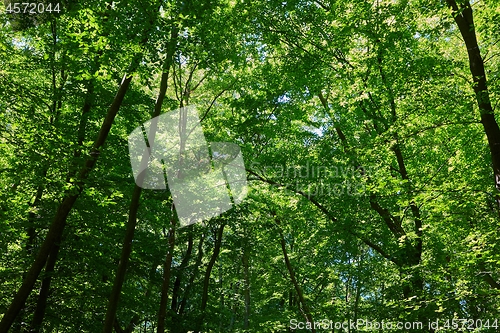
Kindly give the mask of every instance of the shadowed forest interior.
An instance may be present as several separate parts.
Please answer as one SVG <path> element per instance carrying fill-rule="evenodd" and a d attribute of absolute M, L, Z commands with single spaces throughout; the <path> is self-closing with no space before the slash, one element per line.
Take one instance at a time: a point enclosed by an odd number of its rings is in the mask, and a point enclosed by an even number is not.
<path fill-rule="evenodd" d="M 500 2 L 496 0 L 212 0 L 48 1 L 27 4 L 6 0 L 0 6 L 0 333 L 85 332 L 124 333 L 287 332 L 500 332 L 500 131 L 495 113 L 500 101 Z M 170 158 L 153 155 L 167 135 L 152 134 L 151 119 L 189 109 L 200 124 L 180 139 L 180 147 L 192 153 L 178 158 L 184 164 L 190 158 L 223 176 L 222 191 L 228 190 L 227 208 L 200 221 L 186 225 L 176 193 L 187 190 L 182 181 L 174 189 L 171 178 L 204 173 L 181 168 L 169 174 Z M 226 157 L 212 142 L 239 147 L 241 196 L 237 196 L 227 166 L 218 165 Z M 204 195 L 215 200 L 219 195 L 208 180 L 190 198 Z M 164 187 L 144 186 L 143 180 L 154 167 Z M 195 135 L 207 141 L 200 146 L 204 159 L 183 138 Z M 134 157 L 139 166 L 143 152 L 150 159 L 144 174 L 133 172 Z M 203 199 L 181 202 L 188 213 L 203 204 Z M 137 133 L 139 152 L 133 155 L 131 133 Z"/>

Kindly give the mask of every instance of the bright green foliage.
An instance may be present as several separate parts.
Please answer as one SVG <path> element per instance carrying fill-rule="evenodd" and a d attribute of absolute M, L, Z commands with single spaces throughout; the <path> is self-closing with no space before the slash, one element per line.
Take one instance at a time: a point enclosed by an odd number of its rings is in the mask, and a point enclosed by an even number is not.
<path fill-rule="evenodd" d="M 80 189 L 77 179 L 125 73 L 134 77 L 94 169 L 83 182 L 82 191 L 68 217 L 54 271 L 42 274 L 10 331 L 29 332 L 37 305 L 41 280 L 50 275 L 52 280 L 41 332 L 100 332 L 119 260 L 134 186 L 126 140 L 131 131 L 151 118 L 163 73 L 168 70 L 169 78 L 162 113 L 187 105 L 197 105 L 207 141 L 236 142 L 243 152 L 249 183 L 248 197 L 237 207 L 205 223 L 176 229 L 167 305 L 166 328 L 170 332 L 309 332 L 290 329 L 291 321 L 305 322 L 307 317 L 319 321 L 423 322 L 424 331 L 437 320 L 467 319 L 490 327 L 474 328 L 474 332 L 496 332 L 500 315 L 500 220 L 490 152 L 473 88 L 467 51 L 446 1 L 276 1 L 195 1 L 61 2 L 62 13 L 29 18 L 1 13 L 0 37 L 0 317 L 5 313 L 39 250 L 62 200 Z M 116 332 L 156 332 L 165 259 L 169 245 L 169 230 L 174 214 L 169 190 L 142 190 L 133 244 L 115 323 Z M 497 108 L 500 94 L 500 7 L 496 0 L 473 1 L 475 30 L 486 70 L 488 88 L 493 108 Z M 168 52 L 173 52 L 173 64 L 166 66 Z M 457 332 L 450 324 L 440 332 Z M 208 304 L 202 307 L 206 285 Z M 222 239 L 217 234 L 223 224 Z"/>

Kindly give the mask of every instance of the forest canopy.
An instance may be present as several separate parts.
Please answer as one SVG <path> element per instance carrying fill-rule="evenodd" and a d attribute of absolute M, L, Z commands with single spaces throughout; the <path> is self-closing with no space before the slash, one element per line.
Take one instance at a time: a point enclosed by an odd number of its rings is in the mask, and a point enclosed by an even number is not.
<path fill-rule="evenodd" d="M 102 332 L 106 333 L 171 332 L 498 332 L 500 323 L 500 134 L 496 113 L 500 98 L 500 2 L 493 0 L 279 0 L 171 0 L 93 1 L 53 0 L 25 3 L 3 0 L 0 15 L 0 332 Z M 158 145 L 174 146 L 172 155 Z"/>

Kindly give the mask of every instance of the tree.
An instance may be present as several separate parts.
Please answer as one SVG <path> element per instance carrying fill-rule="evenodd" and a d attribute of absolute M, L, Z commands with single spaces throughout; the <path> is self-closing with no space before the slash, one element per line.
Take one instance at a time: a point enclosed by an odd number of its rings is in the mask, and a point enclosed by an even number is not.
<path fill-rule="evenodd" d="M 323 318 L 336 323 L 367 321 L 382 323 L 421 322 L 423 331 L 436 331 L 427 323 L 450 318 L 465 318 L 475 331 L 495 332 L 498 328 L 498 261 L 499 205 L 495 178 L 499 172 L 495 155 L 498 127 L 495 115 L 499 89 L 498 53 L 499 7 L 495 1 L 364 1 L 178 1 L 61 3 L 62 12 L 28 17 L 22 14 L 1 14 L 0 37 L 0 292 L 0 332 L 250 332 L 319 332 Z M 186 105 L 196 105 L 206 141 L 238 143 L 243 154 L 249 186 L 246 199 L 231 210 L 202 223 L 180 227 L 170 190 L 142 190 L 132 175 L 127 145 L 129 133 L 151 118 Z M 439 331 L 456 331 L 451 323 Z M 349 331 L 365 331 L 360 326 Z"/>

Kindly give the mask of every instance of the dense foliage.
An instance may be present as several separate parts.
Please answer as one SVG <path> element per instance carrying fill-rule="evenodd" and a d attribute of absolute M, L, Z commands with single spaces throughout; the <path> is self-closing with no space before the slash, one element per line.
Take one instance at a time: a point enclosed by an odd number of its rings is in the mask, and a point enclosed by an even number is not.
<path fill-rule="evenodd" d="M 500 4 L 495 0 L 434 0 L 366 0 L 346 1 L 322 0 L 261 1 L 235 0 L 60 1 L 60 12 L 10 13 L 15 2 L 7 0 L 0 12 L 0 332 L 295 332 L 344 331 L 497 332 L 500 324 L 500 131 L 494 114 L 500 98 Z M 189 105 L 196 105 L 207 142 L 233 142 L 241 146 L 248 179 L 248 197 L 232 209 L 203 223 L 180 228 L 170 190 L 144 190 L 134 182 L 128 149 L 128 134 L 150 118 Z"/>

